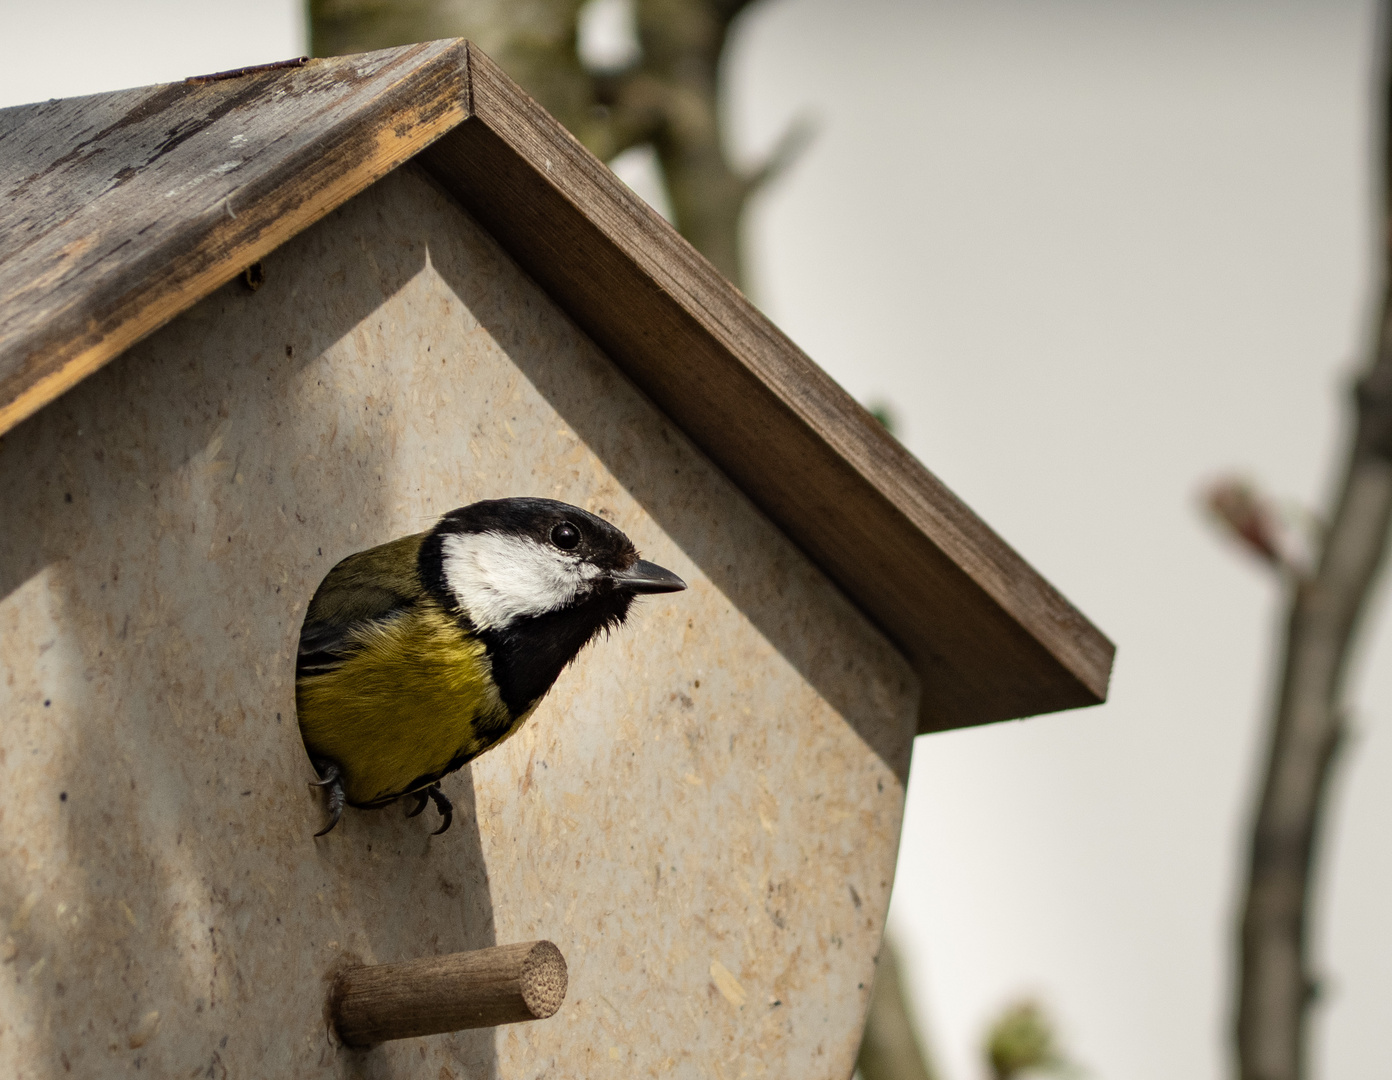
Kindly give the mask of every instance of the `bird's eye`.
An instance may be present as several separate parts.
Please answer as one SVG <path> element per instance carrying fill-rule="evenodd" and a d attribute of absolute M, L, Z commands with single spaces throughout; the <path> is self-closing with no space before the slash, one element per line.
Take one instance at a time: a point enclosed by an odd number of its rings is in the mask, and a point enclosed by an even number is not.
<path fill-rule="evenodd" d="M 581 539 L 581 535 L 578 529 L 569 522 L 562 522 L 554 527 L 550 535 L 551 542 L 557 547 L 563 550 L 572 550 L 579 546 Z"/>

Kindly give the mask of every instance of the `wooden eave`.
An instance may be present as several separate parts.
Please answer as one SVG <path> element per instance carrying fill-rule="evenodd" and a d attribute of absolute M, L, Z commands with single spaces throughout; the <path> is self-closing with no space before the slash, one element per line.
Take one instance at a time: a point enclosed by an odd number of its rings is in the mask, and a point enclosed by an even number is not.
<path fill-rule="evenodd" d="M 172 84 L 0 110 L 0 434 L 396 167 L 415 157 L 701 449 L 897 643 L 923 679 L 920 731 L 940 730 L 1094 704 L 1106 699 L 1113 645 L 647 206 L 474 46 L 457 40 L 198 78 Z"/>

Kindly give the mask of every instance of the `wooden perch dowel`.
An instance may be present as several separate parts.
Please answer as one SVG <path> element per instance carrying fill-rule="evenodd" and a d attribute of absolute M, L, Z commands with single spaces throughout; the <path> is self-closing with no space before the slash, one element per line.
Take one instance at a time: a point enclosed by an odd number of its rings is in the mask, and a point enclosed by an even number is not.
<path fill-rule="evenodd" d="M 335 1028 L 345 1044 L 362 1048 L 386 1041 L 547 1018 L 558 1010 L 566 994 L 568 977 L 565 960 L 557 946 L 548 941 L 534 941 L 390 964 L 352 967 L 338 974 L 331 993 L 331 1010 Z"/>

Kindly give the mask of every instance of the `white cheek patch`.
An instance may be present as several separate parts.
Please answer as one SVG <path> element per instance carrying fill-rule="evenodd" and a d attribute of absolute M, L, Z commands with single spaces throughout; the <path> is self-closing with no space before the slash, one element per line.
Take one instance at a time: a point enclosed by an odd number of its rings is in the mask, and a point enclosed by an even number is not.
<path fill-rule="evenodd" d="M 529 538 L 491 533 L 450 534 L 443 538 L 443 575 L 460 606 L 480 630 L 503 628 L 516 620 L 563 608 L 591 590 L 593 580 L 600 574 L 599 568 Z"/>

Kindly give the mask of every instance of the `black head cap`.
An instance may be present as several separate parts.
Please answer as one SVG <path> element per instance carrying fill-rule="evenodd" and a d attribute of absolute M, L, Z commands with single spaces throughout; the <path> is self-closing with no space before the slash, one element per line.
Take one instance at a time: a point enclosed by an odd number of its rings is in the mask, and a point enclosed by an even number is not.
<path fill-rule="evenodd" d="M 436 527 L 439 534 L 494 533 L 526 537 L 569 553 L 607 571 L 620 572 L 630 569 L 638 560 L 638 553 L 632 542 L 622 531 L 603 519 L 578 507 L 551 499 L 519 497 L 477 502 L 446 513 Z"/>

